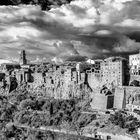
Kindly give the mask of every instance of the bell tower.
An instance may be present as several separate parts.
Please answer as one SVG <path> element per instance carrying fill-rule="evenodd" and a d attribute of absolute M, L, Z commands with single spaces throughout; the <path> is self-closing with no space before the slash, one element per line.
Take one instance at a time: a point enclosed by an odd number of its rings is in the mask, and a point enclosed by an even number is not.
<path fill-rule="evenodd" d="M 26 54 L 25 50 L 22 50 L 20 53 L 20 65 L 26 65 L 27 63 Z"/>

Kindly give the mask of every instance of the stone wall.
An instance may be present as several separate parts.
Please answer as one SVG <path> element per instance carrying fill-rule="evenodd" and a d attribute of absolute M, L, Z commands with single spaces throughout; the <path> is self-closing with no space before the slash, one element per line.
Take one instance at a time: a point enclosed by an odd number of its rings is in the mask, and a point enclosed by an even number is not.
<path fill-rule="evenodd" d="M 107 96 L 100 94 L 95 94 L 95 97 L 94 95 L 93 100 L 91 104 L 92 109 L 103 110 L 105 110 L 107 107 Z"/>
<path fill-rule="evenodd" d="M 122 87 L 118 87 L 115 89 L 114 100 L 114 108 L 120 109 L 125 108 L 124 99 L 124 88 Z"/>
<path fill-rule="evenodd" d="M 115 95 L 111 95 L 105 96 L 105 94 L 96 93 L 98 94 L 95 93 L 92 101 L 91 104 L 92 109 L 103 110 L 104 110 L 108 109 L 113 108 L 114 96 Z"/>
<path fill-rule="evenodd" d="M 135 102 L 136 98 L 137 97 L 135 96 L 140 94 L 140 87 L 126 86 L 121 86 L 123 87 L 118 87 L 115 89 L 115 93 L 114 97 L 115 95 L 114 103 L 114 107 L 118 109 L 126 108 L 128 104 L 131 105 Z"/>
<path fill-rule="evenodd" d="M 94 73 L 88 73 L 88 82 L 89 86 L 93 89 L 97 88 L 101 86 L 101 80 L 100 76 L 98 76 Z"/>

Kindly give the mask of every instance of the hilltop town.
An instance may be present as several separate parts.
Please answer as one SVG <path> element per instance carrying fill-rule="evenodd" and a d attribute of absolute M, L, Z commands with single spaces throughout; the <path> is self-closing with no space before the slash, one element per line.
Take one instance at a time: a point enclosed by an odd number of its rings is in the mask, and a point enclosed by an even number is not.
<path fill-rule="evenodd" d="M 52 64 L 48 62 L 33 64 L 27 63 L 27 60 L 25 50 L 22 50 L 20 56 L 20 64 L 5 63 L 1 64 L 0 69 L 0 79 L 1 91 L 5 93 L 9 93 L 19 88 L 26 86 L 28 90 L 37 91 L 40 93 L 44 94 L 49 97 L 52 97 L 56 99 L 67 99 L 79 97 L 83 97 L 86 95 L 92 97 L 93 101 L 92 100 L 91 105 L 95 110 L 95 108 L 103 110 L 111 108 L 121 109 L 125 108 L 138 109 L 139 105 L 133 102 L 130 102 L 131 99 L 135 101 L 135 96 L 137 96 L 139 91 L 140 83 L 140 72 L 139 68 L 140 62 L 140 54 L 129 55 L 129 61 L 125 58 L 119 57 L 110 57 L 103 60 L 99 59 L 93 61 L 92 63 L 88 62 L 66 62 L 63 64 Z M 124 102 L 124 96 L 126 96 L 125 103 Z M 14 82 L 16 83 L 14 88 Z"/>
<path fill-rule="evenodd" d="M 140 53 L 129 56 L 129 61 L 125 58 L 121 57 L 110 57 L 103 60 L 99 59 L 86 62 L 66 62 L 62 64 L 54 64 L 46 62 L 38 64 L 27 63 L 26 53 L 24 49 L 20 54 L 20 64 L 7 63 L 1 64 L 0 69 L 0 88 L 1 102 L 3 103 L 7 102 L 19 108 L 15 112 L 21 111 L 22 117 L 20 115 L 20 120 L 15 114 L 7 122 L 8 123 L 14 122 L 14 126 L 20 127 L 17 124 L 23 125 L 28 124 L 28 126 L 35 128 L 35 124 L 30 124 L 24 117 L 25 114 L 29 117 L 35 110 L 38 116 L 40 113 L 45 116 L 46 111 L 49 110 L 50 120 L 46 121 L 45 122 L 46 126 L 52 126 L 53 121 L 53 126 L 62 126 L 63 130 L 67 123 L 67 128 L 71 123 L 72 128 L 78 120 L 74 123 L 71 117 L 73 110 L 79 112 L 79 117 L 81 113 L 85 115 L 81 117 L 83 119 L 85 135 L 87 130 L 94 125 L 94 131 L 92 131 L 91 135 L 94 134 L 94 138 L 103 139 L 103 131 L 107 128 L 109 132 L 116 128 L 115 126 L 119 127 L 120 129 L 117 128 L 121 134 L 127 134 L 139 137 L 139 133 L 140 122 L 139 124 L 140 116 Z M 45 129 L 42 125 L 43 118 L 39 120 L 35 121 L 42 124 L 36 126 L 39 128 Z M 64 117 L 62 116 L 66 114 L 70 116 L 66 119 L 59 121 Z M 95 130 L 99 129 L 99 135 L 95 135 Z M 77 130 L 79 135 L 81 131 L 76 126 L 75 130 Z M 112 137 L 107 134 L 106 139 L 110 139 Z M 17 119 L 10 121 L 16 116 Z M 52 116 L 55 118 L 51 123 Z M 15 120 L 19 123 L 15 124 Z M 68 109 L 70 111 L 63 111 Z M 57 109 L 54 109 L 55 105 Z M 109 127 L 113 125 L 111 129 Z M 81 126 L 81 122 L 79 119 L 80 124 Z M 58 119 L 56 123 L 56 118 Z M 2 122 L 6 120 L 1 120 Z M 123 133 L 124 129 L 126 131 Z M 37 103 L 40 101 L 40 104 Z M 41 101 L 39 100 L 41 97 Z M 55 104 L 57 103 L 57 107 Z M 54 114 L 54 110 L 56 111 Z M 55 110 L 59 110 L 58 112 Z M 65 124 L 64 126 L 61 124 Z M 83 128 L 83 126 L 79 128 Z"/>

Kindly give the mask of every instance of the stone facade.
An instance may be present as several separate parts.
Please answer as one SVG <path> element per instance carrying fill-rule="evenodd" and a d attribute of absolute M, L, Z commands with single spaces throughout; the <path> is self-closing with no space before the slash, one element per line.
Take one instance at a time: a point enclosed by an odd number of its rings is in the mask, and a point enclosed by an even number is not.
<path fill-rule="evenodd" d="M 87 87 L 85 86 L 86 80 L 86 74 L 83 72 L 77 72 L 75 67 L 68 66 L 64 67 L 55 66 L 51 67 L 50 67 L 47 72 L 41 73 L 36 72 L 32 73 L 33 80 L 32 84 L 28 84 L 29 86 L 34 88 L 35 89 L 39 89 L 47 95 L 56 98 L 60 98 L 67 99 L 71 97 L 73 97 L 80 96 L 81 92 L 80 91 L 85 89 Z"/>
<path fill-rule="evenodd" d="M 129 61 L 130 69 L 130 73 L 133 75 L 140 75 L 140 53 L 132 55 L 129 55 Z"/>
<path fill-rule="evenodd" d="M 20 65 L 26 65 L 27 63 L 26 54 L 25 50 L 22 50 L 20 53 Z"/>
<path fill-rule="evenodd" d="M 95 93 L 93 97 L 93 99 L 91 103 L 92 110 L 93 109 L 100 110 L 104 110 L 113 108 L 114 99 L 114 95 L 108 95 L 102 94 L 98 92 L 99 93 Z"/>
<path fill-rule="evenodd" d="M 106 59 L 101 65 L 102 83 L 105 85 L 107 85 L 107 87 L 114 85 L 115 86 L 120 86 L 118 85 L 122 86 L 124 83 L 124 76 L 123 61 L 121 59 L 114 61 L 116 60 L 110 59 Z"/>
<path fill-rule="evenodd" d="M 116 87 L 118 88 L 115 88 L 114 101 L 114 108 L 121 109 L 125 108 L 126 106 L 126 104 L 124 100 L 125 100 L 125 92 L 124 88 L 120 87 Z"/>
<path fill-rule="evenodd" d="M 129 56 L 129 60 L 130 74 L 130 85 L 131 83 L 131 82 L 135 80 L 140 82 L 140 53 L 132 55 Z"/>
<path fill-rule="evenodd" d="M 112 87 L 114 87 L 126 85 L 129 83 L 129 73 L 127 65 L 127 61 L 123 58 L 117 57 L 111 57 L 107 59 L 106 59 L 97 65 L 99 66 L 97 68 L 95 67 L 90 70 L 87 70 L 88 78 L 88 82 L 92 89 L 93 88 L 98 88 L 103 86 L 104 85 L 110 89 L 112 89 Z M 100 67 L 99 65 L 100 64 Z"/>
<path fill-rule="evenodd" d="M 102 80 L 100 71 L 98 69 L 96 72 L 95 68 L 90 69 L 92 70 L 87 70 L 88 80 L 89 85 L 92 89 L 100 87 L 101 85 Z"/>
<path fill-rule="evenodd" d="M 115 90 L 115 96 L 114 94 L 115 98 L 114 103 L 114 107 L 118 109 L 126 108 L 130 110 L 133 110 L 135 108 L 139 108 L 140 104 L 140 87 L 127 86 L 123 86 L 121 87 L 117 87 Z"/>

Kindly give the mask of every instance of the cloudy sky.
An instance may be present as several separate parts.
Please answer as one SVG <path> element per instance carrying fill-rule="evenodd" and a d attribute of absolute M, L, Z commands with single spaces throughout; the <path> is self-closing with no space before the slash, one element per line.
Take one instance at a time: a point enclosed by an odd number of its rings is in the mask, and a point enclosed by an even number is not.
<path fill-rule="evenodd" d="M 0 58 L 3 59 L 7 59 L 18 60 L 20 50 L 25 49 L 29 60 L 44 60 L 51 61 L 49 60 L 61 61 L 65 59 L 82 59 L 86 57 L 93 58 L 102 58 L 114 55 L 125 55 L 135 53 L 140 49 L 140 0 L 73 0 L 70 4 L 62 5 L 61 7 L 53 8 L 48 11 L 42 11 L 39 6 L 28 6 L 24 5 L 16 6 L 0 6 L 0 51 L 1 49 Z"/>

